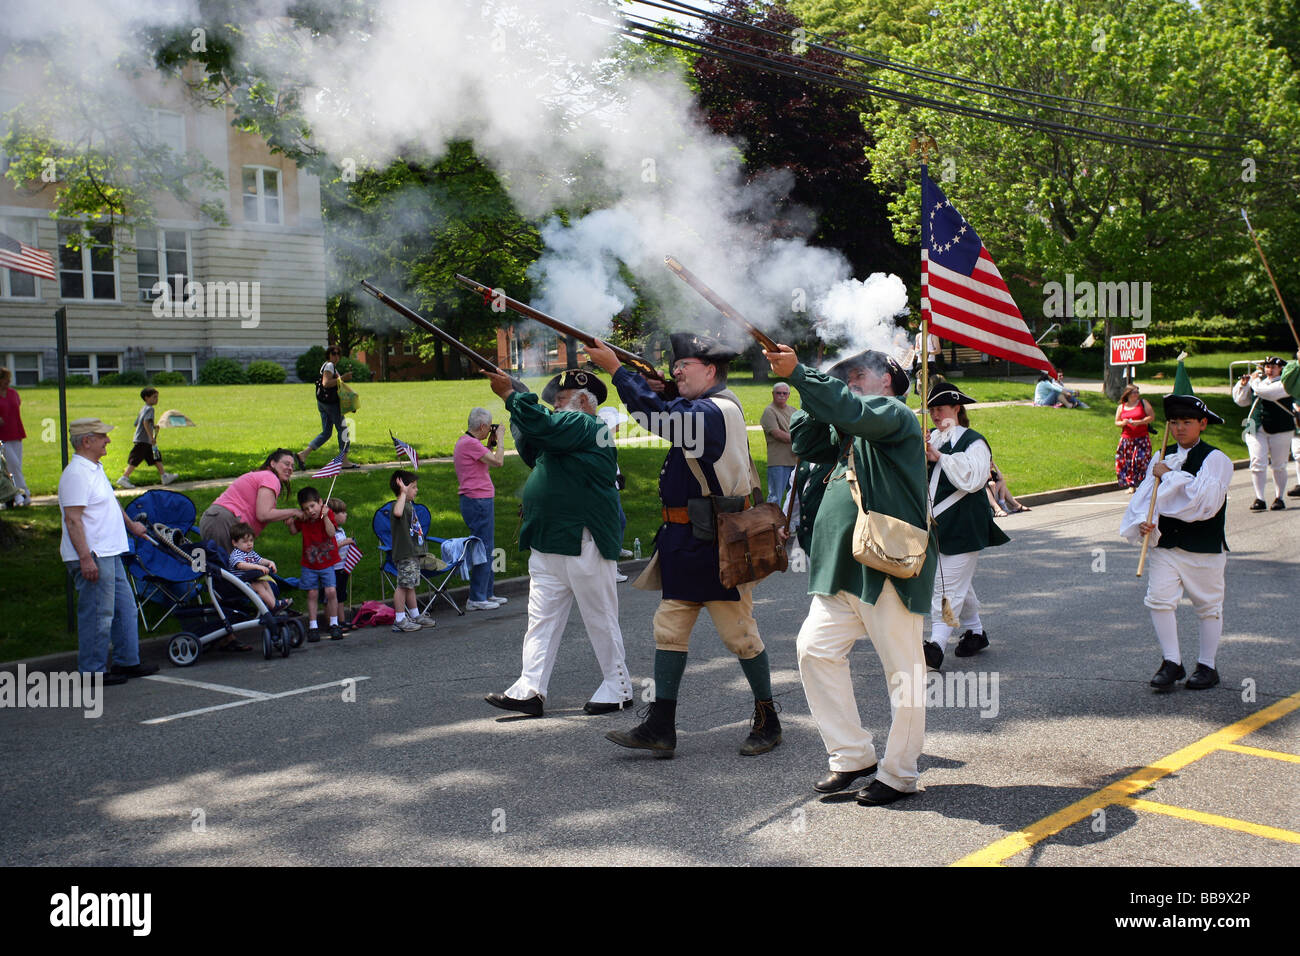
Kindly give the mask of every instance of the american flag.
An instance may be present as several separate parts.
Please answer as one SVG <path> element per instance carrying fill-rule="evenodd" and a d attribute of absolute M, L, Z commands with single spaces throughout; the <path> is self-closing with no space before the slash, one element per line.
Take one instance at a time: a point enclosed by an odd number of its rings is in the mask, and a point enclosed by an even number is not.
<path fill-rule="evenodd" d="M 413 509 L 412 514 L 412 521 L 411 536 L 415 538 L 418 543 L 422 543 L 424 536 L 424 531 L 417 514 Z"/>
<path fill-rule="evenodd" d="M 922 166 L 922 317 L 929 321 L 929 331 L 954 342 L 1056 376 L 1056 370 L 1036 344 L 990 254 L 975 231 L 928 176 L 928 167 Z"/>
<path fill-rule="evenodd" d="M 53 256 L 0 232 L 0 267 L 52 280 L 56 280 L 53 262 Z"/>
<path fill-rule="evenodd" d="M 312 475 L 313 478 L 331 477 L 341 473 L 344 453 L 341 453 Z"/>
<path fill-rule="evenodd" d="M 359 562 L 363 555 L 357 546 L 354 544 L 347 547 L 347 554 L 343 560 L 343 564 L 344 570 L 350 573 Z"/>
<path fill-rule="evenodd" d="M 418 470 L 418 459 L 415 449 L 409 444 L 395 437 L 390 430 L 390 435 L 397 451 L 400 454 L 405 454 L 411 461 L 414 469 Z"/>

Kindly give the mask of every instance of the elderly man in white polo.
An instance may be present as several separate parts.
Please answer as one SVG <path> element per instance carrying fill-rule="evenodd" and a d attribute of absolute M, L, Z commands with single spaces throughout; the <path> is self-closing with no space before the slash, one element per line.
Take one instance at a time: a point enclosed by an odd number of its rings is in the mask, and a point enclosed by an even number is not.
<path fill-rule="evenodd" d="M 58 484 L 58 496 L 62 517 L 61 556 L 73 577 L 78 594 L 78 671 L 103 674 L 107 669 L 109 649 L 111 643 L 115 665 L 104 675 L 104 684 L 121 684 L 131 677 L 145 676 L 158 670 L 157 666 L 140 663 L 135 604 L 122 557 L 129 549 L 126 531 L 143 538 L 145 525 L 128 517 L 117 501 L 110 482 L 100 463 L 110 442 L 109 433 L 114 428 L 95 418 L 81 418 L 70 423 L 69 434 L 74 453 Z"/>

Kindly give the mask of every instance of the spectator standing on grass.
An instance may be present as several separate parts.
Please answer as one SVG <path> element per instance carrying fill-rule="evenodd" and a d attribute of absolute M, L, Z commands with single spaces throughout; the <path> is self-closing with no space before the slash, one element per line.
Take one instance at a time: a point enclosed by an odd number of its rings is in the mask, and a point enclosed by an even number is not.
<path fill-rule="evenodd" d="M 290 478 L 293 468 L 293 453 L 287 448 L 279 448 L 268 455 L 260 467 L 235 479 L 200 517 L 199 526 L 203 541 L 212 540 L 228 552 L 232 549 L 231 529 L 240 521 L 251 527 L 255 535 L 260 535 L 268 523 L 299 517 L 300 511 L 295 508 L 276 508 L 276 501 L 290 492 Z"/>
<path fill-rule="evenodd" d="M 339 373 L 337 366 L 342 357 L 341 348 L 335 345 L 327 349 L 326 361 L 321 365 L 316 382 L 316 398 L 321 421 L 321 433 L 313 439 L 304 450 L 293 455 L 294 464 L 300 470 L 305 470 L 307 456 L 328 441 L 332 432 L 337 432 L 339 450 L 343 457 L 343 468 L 354 468 L 359 467 L 346 457 L 350 446 L 347 434 L 347 427 L 343 420 L 339 397 L 339 384 L 352 378 L 352 372 Z"/>
<path fill-rule="evenodd" d="M 334 566 L 336 591 L 341 605 L 346 609 L 349 602 L 349 592 L 350 572 L 346 565 L 350 550 L 356 544 L 355 540 L 349 537 L 342 526 L 346 523 L 348 516 L 346 504 L 340 497 L 330 497 L 325 506 L 334 514 L 335 538 L 339 553 L 339 560 Z M 343 627 L 344 631 L 349 629 L 345 621 Z"/>
<path fill-rule="evenodd" d="M 109 432 L 115 427 L 95 418 L 79 418 L 68 426 L 74 454 L 59 480 L 58 493 L 62 527 L 60 555 L 73 578 L 78 595 L 78 670 L 84 673 L 104 673 L 104 684 L 120 684 L 132 677 L 146 676 L 157 671 L 157 666 L 140 663 L 135 602 L 122 557 L 129 550 L 127 531 L 138 537 L 145 537 L 145 525 L 126 516 L 100 463 L 110 443 Z M 114 660 L 112 671 L 107 671 L 110 645 Z"/>
<path fill-rule="evenodd" d="M 130 480 L 130 476 L 136 467 L 142 464 L 153 465 L 157 469 L 161 483 L 166 486 L 176 480 L 177 475 L 165 471 L 157 445 L 158 431 L 155 418 L 155 408 L 159 400 L 158 389 L 151 387 L 145 387 L 139 392 L 144 404 L 135 421 L 135 431 L 126 469 L 116 483 L 118 488 L 131 488 L 135 486 Z"/>
<path fill-rule="evenodd" d="M 1152 456 L 1149 427 L 1155 420 L 1154 411 L 1150 403 L 1141 397 L 1139 387 L 1135 384 L 1130 384 L 1122 391 L 1114 420 L 1115 425 L 1122 428 L 1115 459 L 1118 483 L 1132 494 L 1144 478 Z"/>
<path fill-rule="evenodd" d="M 786 383 L 778 382 L 772 386 L 772 401 L 763 411 L 760 420 L 767 446 L 768 502 L 782 503 L 793 476 L 795 460 L 791 447 L 790 424 L 794 409 L 788 404 L 790 389 Z"/>
<path fill-rule="evenodd" d="M 426 530 L 420 526 L 414 505 L 418 489 L 418 478 L 412 471 L 398 469 L 390 478 L 390 488 L 397 497 L 390 514 L 391 559 L 397 570 L 397 584 L 393 595 L 395 618 L 392 628 L 393 632 L 407 632 L 435 626 L 435 620 L 420 613 L 416 592 L 421 580 L 423 559 L 427 552 Z"/>
<path fill-rule="evenodd" d="M 492 424 L 490 411 L 476 406 L 469 413 L 466 431 L 454 446 L 453 461 L 458 482 L 460 511 L 470 533 L 483 543 L 488 560 L 472 566 L 466 610 L 491 610 L 507 602 L 507 598 L 494 596 L 494 573 L 492 563 L 494 544 L 494 503 L 495 489 L 489 474 L 489 467 L 499 467 L 503 464 L 505 447 L 501 424 Z"/>
<path fill-rule="evenodd" d="M 291 532 L 302 536 L 301 569 L 299 585 L 307 594 L 308 618 L 308 642 L 319 642 L 318 611 L 318 589 L 325 596 L 331 640 L 341 640 L 343 636 L 338 619 L 338 603 L 334 567 L 339 561 L 334 522 L 336 516 L 325 505 L 317 489 L 309 486 L 299 490 L 297 497 L 302 513 L 287 522 Z"/>
<path fill-rule="evenodd" d="M 21 399 L 16 389 L 11 387 L 11 371 L 6 367 L 0 367 L 0 440 L 3 444 L 4 459 L 20 493 L 14 501 L 15 505 L 30 504 L 30 494 L 22 470 L 23 440 L 26 436 L 20 413 Z"/>

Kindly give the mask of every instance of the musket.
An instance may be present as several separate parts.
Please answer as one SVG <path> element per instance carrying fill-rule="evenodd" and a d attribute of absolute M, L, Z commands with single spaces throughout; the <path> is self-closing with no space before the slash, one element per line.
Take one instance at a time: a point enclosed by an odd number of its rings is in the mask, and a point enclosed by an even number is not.
<path fill-rule="evenodd" d="M 487 305 L 498 301 L 504 306 L 519 314 L 548 326 L 563 335 L 572 337 L 587 346 L 595 345 L 596 337 L 521 302 L 496 291 L 461 274 L 456 274 L 455 279 L 464 287 L 481 296 Z M 645 358 L 605 341 L 604 345 L 615 354 L 621 362 L 632 367 L 647 377 L 666 382 L 665 375 Z"/>
<path fill-rule="evenodd" d="M 665 256 L 665 263 L 677 276 L 693 288 L 707 301 L 726 317 L 742 327 L 768 351 L 778 352 L 777 343 L 742 316 L 672 256 Z"/>
<path fill-rule="evenodd" d="M 363 289 L 419 327 L 429 332 L 453 349 L 461 353 L 480 369 L 493 373 L 507 376 L 516 392 L 528 393 L 527 386 L 453 336 L 443 330 L 408 307 L 397 301 L 373 285 L 367 280 L 363 280 L 361 284 Z"/>

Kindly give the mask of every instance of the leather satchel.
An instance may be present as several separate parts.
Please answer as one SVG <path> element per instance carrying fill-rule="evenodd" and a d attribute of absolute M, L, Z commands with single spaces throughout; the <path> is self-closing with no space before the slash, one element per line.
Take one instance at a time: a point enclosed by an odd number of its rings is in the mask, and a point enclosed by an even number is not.
<path fill-rule="evenodd" d="M 909 579 L 919 575 L 924 565 L 929 538 L 929 529 L 919 528 L 904 520 L 883 513 L 864 510 L 856 473 L 854 449 L 849 448 L 844 476 L 848 481 L 853 498 L 858 507 L 852 541 L 854 558 L 861 564 L 900 579 Z"/>
<path fill-rule="evenodd" d="M 788 567 L 788 555 L 783 537 L 788 530 L 790 516 L 773 502 L 760 502 L 756 470 L 751 459 L 750 466 L 753 507 L 746 507 L 743 498 L 710 495 L 708 499 L 713 505 L 720 584 L 725 588 L 758 581 L 776 571 L 785 571 Z M 686 462 L 706 493 L 708 486 L 697 461 L 688 457 Z M 792 512 L 794 497 L 792 493 L 790 504 Z"/>

